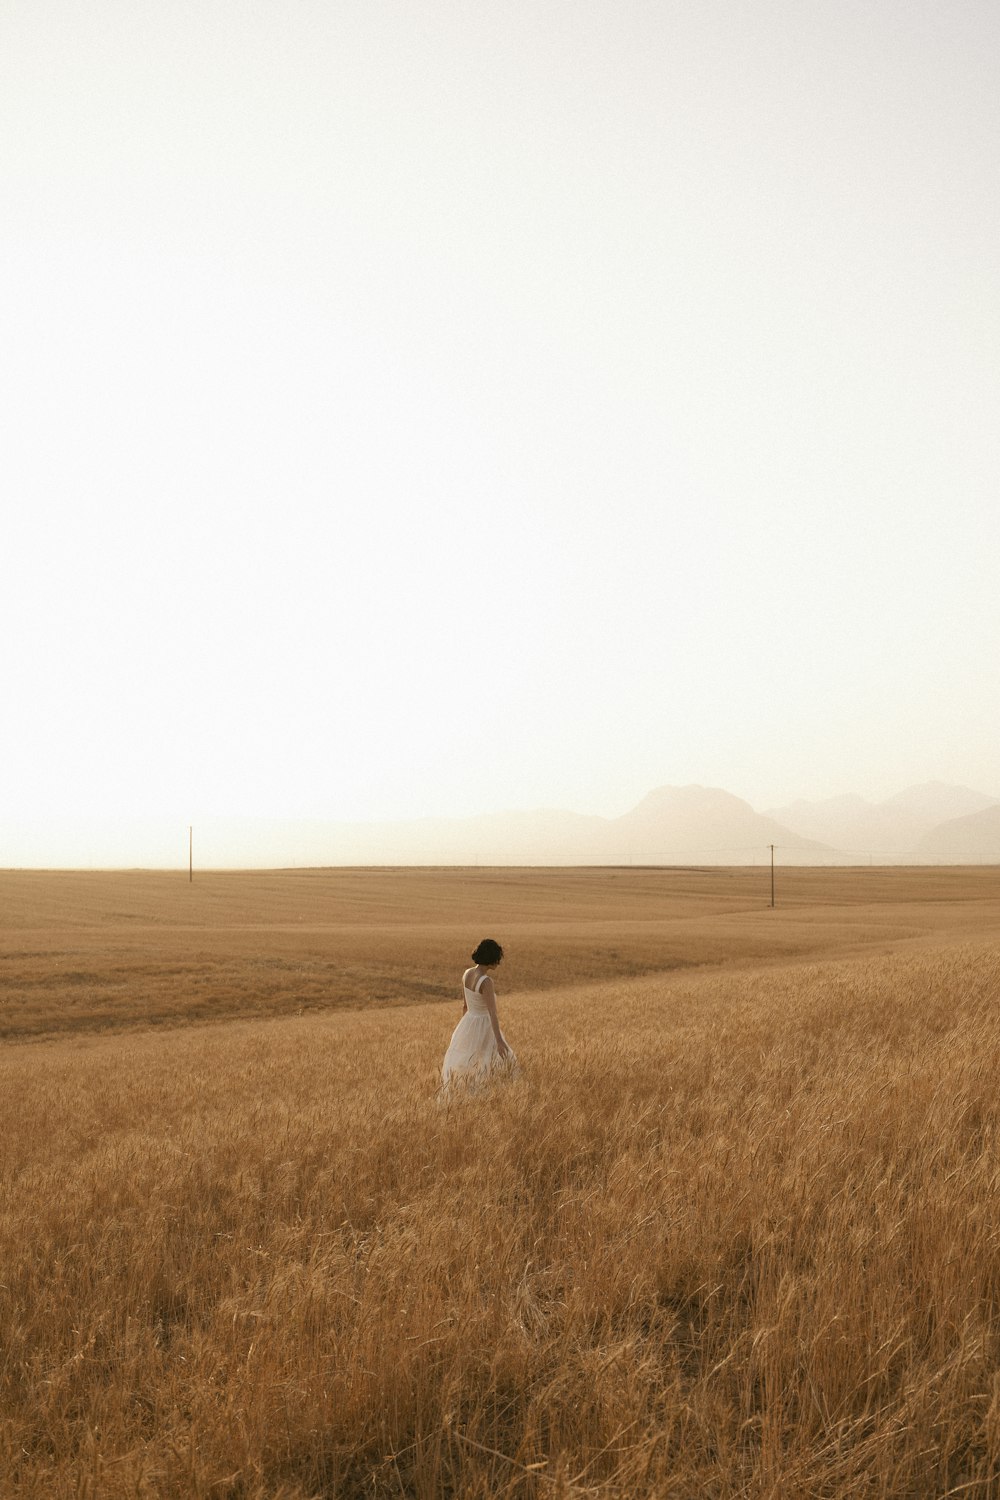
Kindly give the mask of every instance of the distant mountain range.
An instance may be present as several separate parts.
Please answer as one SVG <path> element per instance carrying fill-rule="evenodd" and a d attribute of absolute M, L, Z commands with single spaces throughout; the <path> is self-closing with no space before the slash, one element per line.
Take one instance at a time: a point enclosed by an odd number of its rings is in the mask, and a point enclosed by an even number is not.
<path fill-rule="evenodd" d="M 602 864 L 741 865 L 768 862 L 772 843 L 780 864 L 1000 863 L 1000 799 L 962 787 L 931 781 L 874 804 L 856 795 L 800 802 L 758 813 L 747 802 L 721 789 L 695 785 L 659 787 L 623 816 L 611 819 L 557 810 L 517 811 L 464 818 L 358 823 L 221 818 L 199 820 L 193 839 L 198 868 L 266 868 L 335 865 L 557 865 Z M 187 829 L 160 822 L 0 824 L 0 867 L 186 867 Z"/>
<path fill-rule="evenodd" d="M 769 816 L 757 814 L 749 804 L 722 789 L 689 786 L 658 788 L 622 817 L 609 819 L 554 810 L 506 813 L 466 819 L 435 820 L 377 825 L 344 825 L 339 832 L 346 848 L 376 852 L 388 863 L 428 862 L 458 864 L 561 864 L 750 863 L 763 856 L 769 842 L 779 843 L 805 861 L 824 852 L 822 844 L 782 826 Z"/>
<path fill-rule="evenodd" d="M 937 860 L 961 860 L 965 855 L 974 860 L 991 850 L 1000 859 L 1000 841 L 996 836 L 997 823 L 990 813 L 1000 811 L 999 800 L 968 788 L 935 781 L 915 786 L 876 804 L 852 795 L 812 802 L 800 801 L 770 811 L 770 816 L 804 836 L 816 839 L 841 854 L 856 854 L 897 861 L 912 855 L 920 863 L 936 854 Z"/>
<path fill-rule="evenodd" d="M 608 819 L 553 810 L 496 814 L 470 819 L 426 820 L 377 825 L 341 825 L 337 833 L 344 852 L 336 862 L 551 864 L 753 864 L 770 860 L 769 844 L 776 845 L 776 857 L 782 864 L 927 863 L 1000 860 L 1000 799 L 962 787 L 933 782 L 910 788 L 878 804 L 852 796 L 761 811 L 723 789 L 696 785 L 658 787 L 622 817 Z"/>

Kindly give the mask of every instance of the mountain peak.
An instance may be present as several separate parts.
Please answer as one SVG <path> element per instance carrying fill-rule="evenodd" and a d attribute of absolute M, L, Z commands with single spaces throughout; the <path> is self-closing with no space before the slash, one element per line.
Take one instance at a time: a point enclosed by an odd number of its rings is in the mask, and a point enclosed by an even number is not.
<path fill-rule="evenodd" d="M 689 784 L 684 786 L 666 785 L 653 789 L 635 806 L 627 816 L 646 816 L 670 813 L 680 813 L 687 815 L 703 812 L 736 811 L 753 812 L 750 804 L 721 788 L 704 786 L 699 784 Z"/>
<path fill-rule="evenodd" d="M 884 801 L 880 806 L 894 810 L 901 810 L 934 823 L 946 821 L 978 812 L 997 803 L 996 798 L 967 787 L 938 781 L 927 781 L 907 788 Z"/>

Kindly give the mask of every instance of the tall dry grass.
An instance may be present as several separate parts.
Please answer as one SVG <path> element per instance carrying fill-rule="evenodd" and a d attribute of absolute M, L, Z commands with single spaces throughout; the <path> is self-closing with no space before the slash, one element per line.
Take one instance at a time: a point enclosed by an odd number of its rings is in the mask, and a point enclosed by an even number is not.
<path fill-rule="evenodd" d="M 0 1361 L 0 1470 L 4 1495 L 302 1500 L 306 1497 L 752 1497 L 988 1496 L 1000 1493 L 1000 1169 L 997 1152 L 1000 968 L 990 947 L 968 946 L 783 969 L 636 979 L 501 1001 L 504 1025 L 527 1070 L 523 1082 L 442 1109 L 432 1091 L 456 1005 L 21 1046 L 0 1061 Z"/>

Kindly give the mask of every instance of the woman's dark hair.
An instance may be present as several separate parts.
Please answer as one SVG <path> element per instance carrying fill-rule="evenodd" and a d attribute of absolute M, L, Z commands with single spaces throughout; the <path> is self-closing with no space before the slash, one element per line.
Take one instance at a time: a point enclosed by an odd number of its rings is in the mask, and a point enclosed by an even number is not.
<path fill-rule="evenodd" d="M 477 964 L 486 966 L 498 964 L 503 956 L 503 950 L 500 944 L 492 939 L 488 938 L 481 941 L 472 954 L 472 959 Z"/>

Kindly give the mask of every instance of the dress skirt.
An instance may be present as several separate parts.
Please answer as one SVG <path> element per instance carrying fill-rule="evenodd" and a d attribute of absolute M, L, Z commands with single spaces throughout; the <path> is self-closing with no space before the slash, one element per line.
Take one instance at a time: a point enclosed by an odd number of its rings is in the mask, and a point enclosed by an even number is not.
<path fill-rule="evenodd" d="M 446 1088 L 455 1083 L 473 1086 L 516 1072 L 517 1065 L 513 1050 L 501 1059 L 489 1014 L 468 1011 L 462 1017 L 454 1031 L 442 1065 L 442 1084 Z"/>

